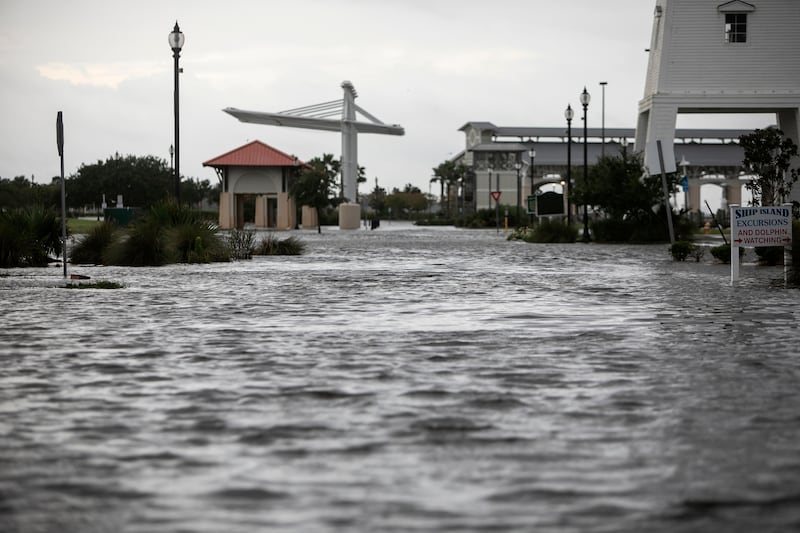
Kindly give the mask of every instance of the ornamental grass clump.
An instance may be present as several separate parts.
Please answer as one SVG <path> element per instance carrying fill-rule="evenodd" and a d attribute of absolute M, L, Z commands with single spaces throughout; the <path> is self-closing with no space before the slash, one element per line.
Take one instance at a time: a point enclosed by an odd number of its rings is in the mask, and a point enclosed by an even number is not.
<path fill-rule="evenodd" d="M 133 221 L 129 226 L 114 233 L 111 241 L 102 251 L 102 264 L 126 266 L 157 266 L 174 263 L 197 263 L 226 261 L 230 260 L 230 252 L 226 242 L 217 235 L 217 226 L 198 212 L 184 206 L 169 202 L 154 205 L 144 216 Z"/>
<path fill-rule="evenodd" d="M 251 259 L 255 249 L 255 232 L 248 230 L 232 229 L 227 235 L 226 240 L 231 260 L 238 260 Z"/>
<path fill-rule="evenodd" d="M 294 237 L 289 237 L 282 240 L 278 239 L 274 234 L 269 234 L 261 239 L 254 249 L 253 255 L 300 255 L 304 252 L 306 247 L 305 243 Z"/>
<path fill-rule="evenodd" d="M 61 238 L 61 221 L 54 210 L 39 205 L 0 211 L 0 268 L 23 267 L 36 267 L 45 266 L 50 262 L 52 257 L 58 256 L 61 252 L 62 247 Z"/>
<path fill-rule="evenodd" d="M 113 241 L 115 232 L 119 229 L 113 222 L 104 222 L 97 225 L 72 246 L 69 251 L 70 261 L 74 264 L 103 264 L 103 253 L 110 245 Z"/>
<path fill-rule="evenodd" d="M 509 240 L 523 240 L 530 243 L 574 243 L 577 238 L 577 233 L 575 227 L 566 225 L 563 221 L 558 220 L 554 221 L 544 218 L 537 224 L 531 228 L 518 228 L 509 236 Z"/>

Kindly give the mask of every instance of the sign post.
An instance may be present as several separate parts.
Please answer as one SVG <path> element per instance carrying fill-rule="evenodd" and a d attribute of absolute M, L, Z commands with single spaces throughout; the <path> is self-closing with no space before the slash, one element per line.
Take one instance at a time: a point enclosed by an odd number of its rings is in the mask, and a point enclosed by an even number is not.
<path fill-rule="evenodd" d="M 790 246 L 792 242 L 792 211 L 791 204 L 781 206 L 743 207 L 734 205 L 730 206 L 731 234 L 731 283 L 732 285 L 739 279 L 739 247 L 747 247 Z"/>
<path fill-rule="evenodd" d="M 66 211 L 65 177 L 64 176 L 64 158 L 63 154 L 64 140 L 63 119 L 62 111 L 58 111 L 56 123 L 57 148 L 60 159 L 61 195 L 62 242 L 63 268 L 63 275 L 66 280 L 67 277 L 67 234 Z"/>
<path fill-rule="evenodd" d="M 501 195 L 501 191 L 498 190 L 490 192 L 491 196 L 494 200 L 496 205 L 496 230 L 499 235 L 500 224 L 499 221 L 499 199 Z M 499 180 L 499 172 L 498 174 L 498 182 Z"/>

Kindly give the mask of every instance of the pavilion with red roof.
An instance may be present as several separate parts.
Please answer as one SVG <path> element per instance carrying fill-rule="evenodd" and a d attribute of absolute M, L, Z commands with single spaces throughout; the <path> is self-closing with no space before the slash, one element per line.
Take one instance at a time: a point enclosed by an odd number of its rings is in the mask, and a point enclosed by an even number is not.
<path fill-rule="evenodd" d="M 223 188 L 220 197 L 219 224 L 222 229 L 242 228 L 246 223 L 253 223 L 257 228 L 290 229 L 295 228 L 297 223 L 295 202 L 288 192 L 289 182 L 296 174 L 303 162 L 260 141 L 256 140 L 207 161 L 202 165 L 214 168 Z M 314 218 L 313 224 L 303 224 L 308 227 L 315 227 L 317 218 L 312 215 L 313 210 L 303 210 L 304 222 L 312 222 L 305 217 Z"/>

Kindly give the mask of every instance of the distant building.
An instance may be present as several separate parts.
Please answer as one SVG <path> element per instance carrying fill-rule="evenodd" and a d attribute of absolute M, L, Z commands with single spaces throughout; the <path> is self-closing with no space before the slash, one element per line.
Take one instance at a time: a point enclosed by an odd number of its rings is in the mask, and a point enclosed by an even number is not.
<path fill-rule="evenodd" d="M 672 152 L 677 113 L 775 113 L 777 125 L 787 137 L 800 145 L 800 0 L 731 0 L 656 0 L 644 96 L 640 102 L 635 145 L 646 149 L 646 163 L 651 172 L 658 171 L 656 141 L 661 139 L 664 151 L 665 164 L 670 165 L 678 155 Z M 793 196 L 800 199 L 800 191 L 796 187 Z M 795 158 L 793 167 L 800 166 L 800 159 Z"/>
<path fill-rule="evenodd" d="M 292 229 L 297 225 L 296 206 L 288 192 L 289 182 L 303 163 L 295 157 L 284 153 L 260 141 L 254 141 L 202 163 L 205 166 L 214 168 L 222 186 L 219 204 L 219 224 L 222 229 L 242 228 L 247 224 L 253 224 L 256 228 Z M 310 222 L 307 217 L 305 226 L 314 227 L 317 221 Z"/>
<path fill-rule="evenodd" d="M 500 191 L 499 203 L 503 205 L 516 206 L 518 199 L 525 210 L 528 197 L 549 184 L 565 185 L 567 175 L 568 141 L 566 125 L 562 127 L 503 127 L 484 121 L 471 121 L 459 128 L 465 135 L 465 150 L 455 155 L 452 160 L 465 166 L 467 170 L 461 180 L 451 186 L 450 203 L 452 213 L 471 213 L 478 209 L 495 208 L 495 202 L 491 193 Z M 674 163 L 680 173 L 687 176 L 686 204 L 695 214 L 704 210 L 700 202 L 700 187 L 708 182 L 721 187 L 723 203 L 741 203 L 743 185 L 752 178 L 742 170 L 743 151 L 737 142 L 738 137 L 752 131 L 733 129 L 680 129 L 674 133 L 674 143 L 669 145 L 677 159 Z M 622 151 L 639 151 L 633 142 L 635 130 L 631 128 L 587 128 L 587 162 L 591 167 L 602 153 L 608 156 L 618 155 Z M 573 185 L 583 179 L 583 129 L 573 127 L 571 148 L 572 178 Z"/>

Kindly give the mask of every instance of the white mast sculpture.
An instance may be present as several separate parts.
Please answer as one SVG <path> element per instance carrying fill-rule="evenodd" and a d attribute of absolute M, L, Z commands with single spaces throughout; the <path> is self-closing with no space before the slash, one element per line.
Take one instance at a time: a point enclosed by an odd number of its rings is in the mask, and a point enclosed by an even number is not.
<path fill-rule="evenodd" d="M 343 181 L 343 195 L 347 203 L 340 205 L 340 228 L 345 229 L 355 229 L 359 227 L 360 209 L 355 203 L 356 197 L 358 167 L 357 148 L 357 133 L 373 133 L 403 136 L 405 128 L 396 124 L 386 124 L 356 104 L 355 99 L 358 95 L 351 81 L 343 81 L 341 85 L 344 95 L 342 99 L 297 108 L 275 113 L 248 111 L 229 107 L 222 110 L 242 122 L 328 131 L 340 131 L 342 136 L 341 170 Z M 357 114 L 362 115 L 368 122 L 357 120 Z"/>

